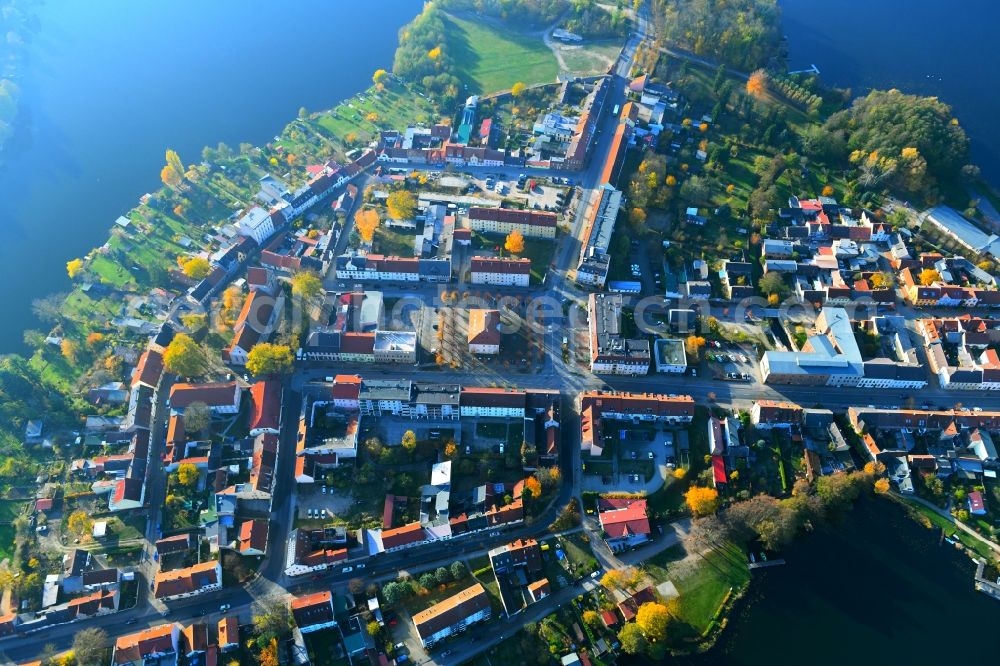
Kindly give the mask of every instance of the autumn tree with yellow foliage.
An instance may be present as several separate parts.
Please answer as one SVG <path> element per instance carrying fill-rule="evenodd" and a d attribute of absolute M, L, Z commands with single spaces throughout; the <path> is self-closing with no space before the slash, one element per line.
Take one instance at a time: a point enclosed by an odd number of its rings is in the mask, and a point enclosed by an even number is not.
<path fill-rule="evenodd" d="M 521 253 L 524 251 L 525 245 L 523 234 L 518 229 L 514 229 L 506 236 L 504 247 L 509 252 L 516 255 Z"/>
<path fill-rule="evenodd" d="M 388 197 L 386 203 L 388 213 L 391 218 L 397 220 L 408 220 L 413 218 L 416 212 L 417 201 L 413 194 L 406 190 L 398 190 L 391 193 Z"/>
<path fill-rule="evenodd" d="M 921 285 L 926 286 L 930 286 L 941 280 L 940 274 L 937 270 L 929 268 L 924 268 L 919 274 L 918 278 Z"/>
<path fill-rule="evenodd" d="M 761 68 L 751 73 L 747 81 L 746 88 L 746 92 L 750 95 L 757 98 L 763 98 L 767 93 L 769 82 L 769 78 L 767 72 Z"/>
<path fill-rule="evenodd" d="M 720 502 L 718 492 L 713 488 L 693 486 L 685 493 L 685 502 L 695 516 L 704 516 L 712 514 L 718 509 Z"/>
<path fill-rule="evenodd" d="M 356 213 L 355 218 L 355 228 L 363 241 L 370 244 L 373 240 L 375 231 L 381 222 L 377 211 L 373 208 L 363 208 Z"/>
<path fill-rule="evenodd" d="M 181 265 L 181 269 L 184 275 L 194 280 L 201 280 L 207 277 L 211 270 L 211 266 L 208 260 L 203 257 L 196 256 L 184 260 Z"/>
<path fill-rule="evenodd" d="M 84 264 L 82 260 L 78 258 L 67 261 L 66 267 L 68 276 L 70 279 L 74 279 L 83 271 Z"/>
<path fill-rule="evenodd" d="M 671 620 L 671 616 L 666 606 L 656 602 L 648 602 L 639 607 L 636 617 L 636 622 L 648 640 L 655 642 L 662 641 L 667 637 L 667 632 L 669 624 Z"/>

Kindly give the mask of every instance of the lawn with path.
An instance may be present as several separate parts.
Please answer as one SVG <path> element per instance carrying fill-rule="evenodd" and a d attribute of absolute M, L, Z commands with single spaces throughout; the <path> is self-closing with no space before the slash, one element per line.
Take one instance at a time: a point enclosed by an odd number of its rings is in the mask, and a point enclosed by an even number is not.
<path fill-rule="evenodd" d="M 552 52 L 547 48 L 540 35 L 531 35 L 500 29 L 480 21 L 472 21 L 449 15 L 444 18 L 449 25 L 447 47 L 451 58 L 456 64 L 456 75 L 468 84 L 469 92 L 480 94 L 510 89 L 516 81 L 528 85 L 554 82 L 558 73 L 558 65 Z"/>

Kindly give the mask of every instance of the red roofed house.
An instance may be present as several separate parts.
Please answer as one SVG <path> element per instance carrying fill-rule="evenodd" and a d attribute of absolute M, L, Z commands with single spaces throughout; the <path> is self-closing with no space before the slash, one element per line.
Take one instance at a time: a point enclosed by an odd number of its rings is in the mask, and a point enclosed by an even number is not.
<path fill-rule="evenodd" d="M 255 436 L 265 433 L 277 435 L 279 431 L 281 408 L 282 386 L 280 381 L 272 379 L 257 381 L 251 388 L 251 405 L 252 411 L 250 421 L 250 435 Z"/>
<path fill-rule="evenodd" d="M 220 561 L 211 560 L 190 567 L 166 572 L 161 571 L 156 574 L 154 582 L 154 595 L 156 599 L 169 600 L 188 597 L 216 590 L 222 589 L 222 578 Z"/>
<path fill-rule="evenodd" d="M 507 235 L 516 229 L 520 231 L 525 238 L 532 237 L 554 239 L 556 230 L 558 217 L 555 213 L 533 210 L 524 210 L 496 208 L 471 207 L 468 212 L 468 222 L 473 231 Z"/>
<path fill-rule="evenodd" d="M 537 602 L 551 594 L 551 587 L 547 578 L 544 578 L 528 585 L 527 589 L 533 603 Z"/>
<path fill-rule="evenodd" d="M 640 607 L 646 603 L 657 601 L 652 588 L 653 587 L 647 587 L 638 591 L 632 595 L 619 602 L 617 606 L 619 611 L 626 622 L 634 620 Z"/>
<path fill-rule="evenodd" d="M 335 375 L 331 393 L 335 408 L 345 410 L 355 410 L 359 409 L 359 399 L 362 380 L 359 375 Z"/>
<path fill-rule="evenodd" d="M 133 374 L 131 387 L 134 388 L 141 385 L 155 390 L 158 384 L 163 371 L 163 361 L 162 356 L 159 352 L 147 349 L 141 356 Z"/>
<path fill-rule="evenodd" d="M 381 552 L 389 552 L 402 549 L 425 541 L 427 537 L 424 529 L 418 521 L 400 527 L 386 530 L 367 530 L 369 554 L 374 554 Z"/>
<path fill-rule="evenodd" d="M 261 520 L 245 520 L 241 525 L 239 537 L 239 551 L 242 555 L 253 556 L 263 556 L 266 551 L 268 532 L 268 525 L 267 521 Z"/>
<path fill-rule="evenodd" d="M 606 628 L 611 629 L 615 627 L 619 624 L 619 619 L 614 610 L 603 610 L 601 613 L 601 618 Z"/>
<path fill-rule="evenodd" d="M 154 663 L 170 663 L 164 658 L 172 656 L 175 663 L 178 650 L 180 627 L 175 623 L 169 623 L 142 630 L 135 633 L 118 637 L 115 643 L 112 663 L 116 666 L 144 666 L 147 662 Z"/>
<path fill-rule="evenodd" d="M 646 542 L 649 538 L 651 531 L 647 511 L 646 499 L 614 498 L 602 498 L 598 500 L 599 518 L 602 530 L 605 534 L 605 540 L 609 547 L 614 551 Z"/>
<path fill-rule="evenodd" d="M 197 622 L 187 626 L 181 630 L 181 645 L 183 651 L 189 659 L 197 654 L 206 652 L 208 648 L 209 643 L 207 627 L 204 623 Z"/>
<path fill-rule="evenodd" d="M 726 484 L 728 481 L 725 462 L 721 455 L 713 455 L 712 457 L 713 479 L 713 485 L 717 487 L 721 484 Z"/>
<path fill-rule="evenodd" d="M 470 264 L 471 280 L 472 284 L 486 284 L 491 285 L 529 287 L 531 261 L 526 258 L 517 259 L 513 258 L 490 258 L 477 256 L 471 258 Z"/>
<path fill-rule="evenodd" d="M 218 639 L 217 643 L 222 651 L 227 651 L 232 649 L 236 649 L 239 645 L 239 625 L 237 616 L 228 616 L 219 620 L 218 625 Z"/>
<path fill-rule="evenodd" d="M 973 491 L 968 494 L 968 504 L 970 513 L 974 515 L 985 515 L 987 512 L 982 494 L 978 491 Z"/>
<path fill-rule="evenodd" d="M 296 624 L 300 631 L 304 634 L 336 626 L 336 621 L 334 617 L 334 610 L 330 590 L 295 598 L 291 602 L 291 611 Z"/>
<path fill-rule="evenodd" d="M 500 314 L 498 310 L 488 309 L 469 309 L 468 338 L 469 351 L 474 354 L 491 355 L 499 354 L 501 341 L 500 322 Z"/>
<path fill-rule="evenodd" d="M 239 412 L 241 394 L 241 388 L 236 381 L 197 384 L 183 383 L 174 384 L 171 389 L 169 404 L 172 410 L 182 410 L 192 403 L 199 402 L 205 403 L 214 414 L 235 414 Z"/>

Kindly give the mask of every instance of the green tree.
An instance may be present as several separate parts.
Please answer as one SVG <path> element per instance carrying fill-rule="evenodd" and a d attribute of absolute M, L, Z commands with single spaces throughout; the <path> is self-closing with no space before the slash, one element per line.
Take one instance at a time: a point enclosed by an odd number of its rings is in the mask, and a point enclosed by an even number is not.
<path fill-rule="evenodd" d="M 467 568 L 462 562 L 457 561 L 450 564 L 449 570 L 453 579 L 457 581 L 464 579 L 467 573 Z"/>
<path fill-rule="evenodd" d="M 449 570 L 444 567 L 440 567 L 435 570 L 434 574 L 436 580 L 439 584 L 444 585 L 452 581 L 452 577 Z"/>
<path fill-rule="evenodd" d="M 387 210 L 390 217 L 397 220 L 408 220 L 413 218 L 416 212 L 417 201 L 413 194 L 406 190 L 396 190 L 389 195 L 386 202 Z"/>
<path fill-rule="evenodd" d="M 166 164 L 172 168 L 177 174 L 182 175 L 187 171 L 180 158 L 177 152 L 168 148 L 165 152 L 165 158 Z"/>
<path fill-rule="evenodd" d="M 258 645 L 263 644 L 275 639 L 283 639 L 291 634 L 293 621 L 288 604 L 282 599 L 278 597 L 263 597 L 255 603 L 253 611 L 253 622 L 254 631 L 258 638 Z"/>
<path fill-rule="evenodd" d="M 188 463 L 184 463 L 178 466 L 176 473 L 178 482 L 183 486 L 194 487 L 197 483 L 200 476 L 199 470 L 195 465 Z"/>
<path fill-rule="evenodd" d="M 105 663 L 106 651 L 109 644 L 107 632 L 95 626 L 77 631 L 74 637 L 72 650 L 78 666 L 95 666 Z"/>
<path fill-rule="evenodd" d="M 759 282 L 759 286 L 762 292 L 768 294 L 774 294 L 783 295 L 788 292 L 788 287 L 781 273 L 772 271 L 763 276 Z"/>
<path fill-rule="evenodd" d="M 211 271 L 211 266 L 208 260 L 203 257 L 195 256 L 184 261 L 182 267 L 182 272 L 188 277 L 194 280 L 201 280 L 208 276 Z"/>
<path fill-rule="evenodd" d="M 671 616 L 666 606 L 655 602 L 647 602 L 640 607 L 636 616 L 636 623 L 640 628 L 648 640 L 656 642 L 664 640 L 667 636 L 667 631 Z"/>
<path fill-rule="evenodd" d="M 324 291 L 323 283 L 319 276 L 314 272 L 306 270 L 296 273 L 291 280 L 293 296 L 309 302 L 315 301 Z"/>
<path fill-rule="evenodd" d="M 634 623 L 628 623 L 619 631 L 618 638 L 621 644 L 622 650 L 628 654 L 635 655 L 644 653 L 648 647 L 648 642 L 639 626 Z"/>
<path fill-rule="evenodd" d="M 401 439 L 401 445 L 406 451 L 411 452 L 416 448 L 417 441 L 415 433 L 411 430 L 407 430 L 403 435 Z"/>
<path fill-rule="evenodd" d="M 259 343 L 252 348 L 247 357 L 246 367 L 254 376 L 277 375 L 283 375 L 291 372 L 294 362 L 294 356 L 289 346 L 270 343 Z"/>
<path fill-rule="evenodd" d="M 204 349 L 189 336 L 184 333 L 177 333 L 165 351 L 163 359 L 165 367 L 171 372 L 183 377 L 191 378 L 204 376 L 208 369 L 208 360 Z"/>

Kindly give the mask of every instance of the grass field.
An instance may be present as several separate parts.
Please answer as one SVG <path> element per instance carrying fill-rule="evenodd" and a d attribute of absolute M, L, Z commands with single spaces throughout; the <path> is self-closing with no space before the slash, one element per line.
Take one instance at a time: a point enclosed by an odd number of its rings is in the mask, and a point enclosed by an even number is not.
<path fill-rule="evenodd" d="M 678 618 L 680 622 L 672 638 L 678 641 L 699 638 L 713 621 L 720 607 L 728 597 L 731 590 L 735 591 L 748 584 L 750 577 L 746 555 L 742 548 L 731 545 L 711 551 L 692 565 L 680 562 L 685 552 L 679 547 L 673 547 L 657 555 L 647 562 L 645 568 L 657 581 L 672 580 L 676 586 L 679 593 Z"/>
<path fill-rule="evenodd" d="M 468 83 L 470 93 L 490 93 L 508 89 L 517 81 L 529 85 L 555 81 L 558 71 L 557 61 L 540 37 L 501 31 L 486 24 L 469 21 L 449 15 L 446 19 L 450 24 L 448 32 L 448 50 L 452 59 L 458 64 L 457 75 Z"/>
<path fill-rule="evenodd" d="M 593 75 L 606 73 L 610 66 L 617 58 L 622 47 L 621 40 L 591 42 L 579 46 L 557 45 L 569 74 L 579 76 Z"/>

